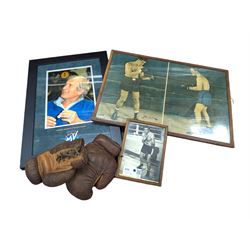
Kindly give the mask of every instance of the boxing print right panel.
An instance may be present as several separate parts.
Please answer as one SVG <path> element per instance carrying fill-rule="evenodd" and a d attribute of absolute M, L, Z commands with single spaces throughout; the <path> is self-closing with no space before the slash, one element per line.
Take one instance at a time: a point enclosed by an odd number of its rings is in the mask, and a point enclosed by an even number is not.
<path fill-rule="evenodd" d="M 125 126 L 127 120 L 132 119 L 166 125 L 168 126 L 169 135 L 187 139 L 210 143 L 223 146 L 234 147 L 231 101 L 229 85 L 229 79 L 227 70 L 187 63 L 135 54 L 118 51 L 112 51 L 104 77 L 104 81 L 99 94 L 93 116 L 93 120 L 116 125 Z"/>
<path fill-rule="evenodd" d="M 164 162 L 165 150 L 166 146 L 167 134 L 167 126 L 163 125 L 159 125 L 154 123 L 138 122 L 135 120 L 128 120 L 126 126 L 124 135 L 123 144 L 122 150 L 119 157 L 119 165 L 118 170 L 116 176 L 120 178 L 144 183 L 154 185 L 161 186 Z"/>

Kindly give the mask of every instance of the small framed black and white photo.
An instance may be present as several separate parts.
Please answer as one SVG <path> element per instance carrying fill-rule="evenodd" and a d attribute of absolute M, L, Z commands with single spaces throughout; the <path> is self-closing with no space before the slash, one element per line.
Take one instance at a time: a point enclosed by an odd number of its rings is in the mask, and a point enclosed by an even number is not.
<path fill-rule="evenodd" d="M 97 97 L 102 84 L 103 76 L 108 60 L 106 51 L 89 53 L 30 60 L 29 65 L 28 81 L 26 99 L 22 146 L 20 167 L 23 169 L 26 161 L 31 157 L 53 147 L 57 144 L 63 141 L 71 141 L 80 137 L 84 139 L 85 143 L 92 141 L 97 134 L 105 134 L 118 143 L 121 143 L 120 127 L 94 123 L 92 117 L 96 103 Z"/>
<path fill-rule="evenodd" d="M 161 186 L 162 180 L 163 171 L 165 154 L 167 137 L 167 126 L 153 123 L 146 122 L 142 122 L 137 120 L 127 120 L 126 126 L 123 139 L 122 150 L 119 156 L 119 164 L 117 172 L 116 177 L 120 178 L 154 185 Z"/>

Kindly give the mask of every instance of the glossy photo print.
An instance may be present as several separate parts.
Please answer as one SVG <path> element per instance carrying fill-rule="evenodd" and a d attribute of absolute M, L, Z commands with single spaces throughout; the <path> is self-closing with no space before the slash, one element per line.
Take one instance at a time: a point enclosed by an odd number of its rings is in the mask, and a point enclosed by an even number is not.
<path fill-rule="evenodd" d="M 122 151 L 119 157 L 119 165 L 117 173 L 117 177 L 134 181 L 141 182 L 149 184 L 161 186 L 163 169 L 164 163 L 167 134 L 167 127 L 163 125 L 159 125 L 151 123 L 138 122 L 134 120 L 129 120 L 127 123 L 124 135 Z"/>
<path fill-rule="evenodd" d="M 93 118 L 94 120 L 116 125 L 125 126 L 127 119 L 133 119 L 167 125 L 168 127 L 168 134 L 173 136 L 231 147 L 234 147 L 232 118 L 228 71 L 226 70 L 163 59 L 117 51 L 112 51 L 108 65 L 105 73 L 104 80 L 94 113 Z"/>
<path fill-rule="evenodd" d="M 50 71 L 47 72 L 47 96 L 46 111 L 45 127 L 48 128 L 56 128 L 56 127 L 73 125 L 83 123 L 87 123 L 92 122 L 91 119 L 94 109 L 96 102 L 93 74 L 92 73 L 92 66 L 87 66 L 85 67 L 69 68 L 65 69 Z"/>

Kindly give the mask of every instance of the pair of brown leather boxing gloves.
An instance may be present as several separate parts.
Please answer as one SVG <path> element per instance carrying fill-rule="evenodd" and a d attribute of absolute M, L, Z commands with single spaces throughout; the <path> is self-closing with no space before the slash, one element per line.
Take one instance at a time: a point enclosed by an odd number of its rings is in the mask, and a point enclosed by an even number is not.
<path fill-rule="evenodd" d="M 71 142 L 63 142 L 51 149 L 34 157 L 28 161 L 25 166 L 26 177 L 34 184 L 44 183 L 46 185 L 52 187 L 66 183 L 66 187 L 71 194 L 80 199 L 85 200 L 90 199 L 93 193 L 92 189 L 94 186 L 98 189 L 103 189 L 111 182 L 115 175 L 117 168 L 117 163 L 116 158 L 121 150 L 120 145 L 115 142 L 107 136 L 100 134 L 89 144 L 84 145 L 84 139 L 77 139 Z"/>

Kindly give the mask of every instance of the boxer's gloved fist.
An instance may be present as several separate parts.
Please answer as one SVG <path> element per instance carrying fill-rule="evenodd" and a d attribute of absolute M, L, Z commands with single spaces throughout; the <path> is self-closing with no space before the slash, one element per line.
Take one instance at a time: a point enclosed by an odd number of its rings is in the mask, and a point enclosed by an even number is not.
<path fill-rule="evenodd" d="M 38 184 L 42 182 L 46 185 L 51 187 L 60 185 L 72 178 L 76 170 L 85 166 L 87 162 L 87 157 L 86 150 L 84 147 L 84 139 L 77 139 L 71 142 L 63 142 L 59 144 L 50 150 L 44 152 L 34 157 L 28 161 L 25 166 L 25 172 L 28 179 L 34 184 Z"/>
<path fill-rule="evenodd" d="M 92 189 L 94 186 L 99 189 L 105 188 L 111 181 L 114 177 L 117 169 L 117 162 L 115 158 L 119 154 L 120 150 L 120 145 L 115 142 L 107 136 L 101 134 L 96 137 L 93 142 L 90 143 L 85 146 L 87 152 L 88 160 L 87 165 L 83 168 L 77 170 L 75 175 L 66 183 L 67 188 L 71 194 L 80 199 L 85 200 L 90 199 L 93 193 Z"/>

